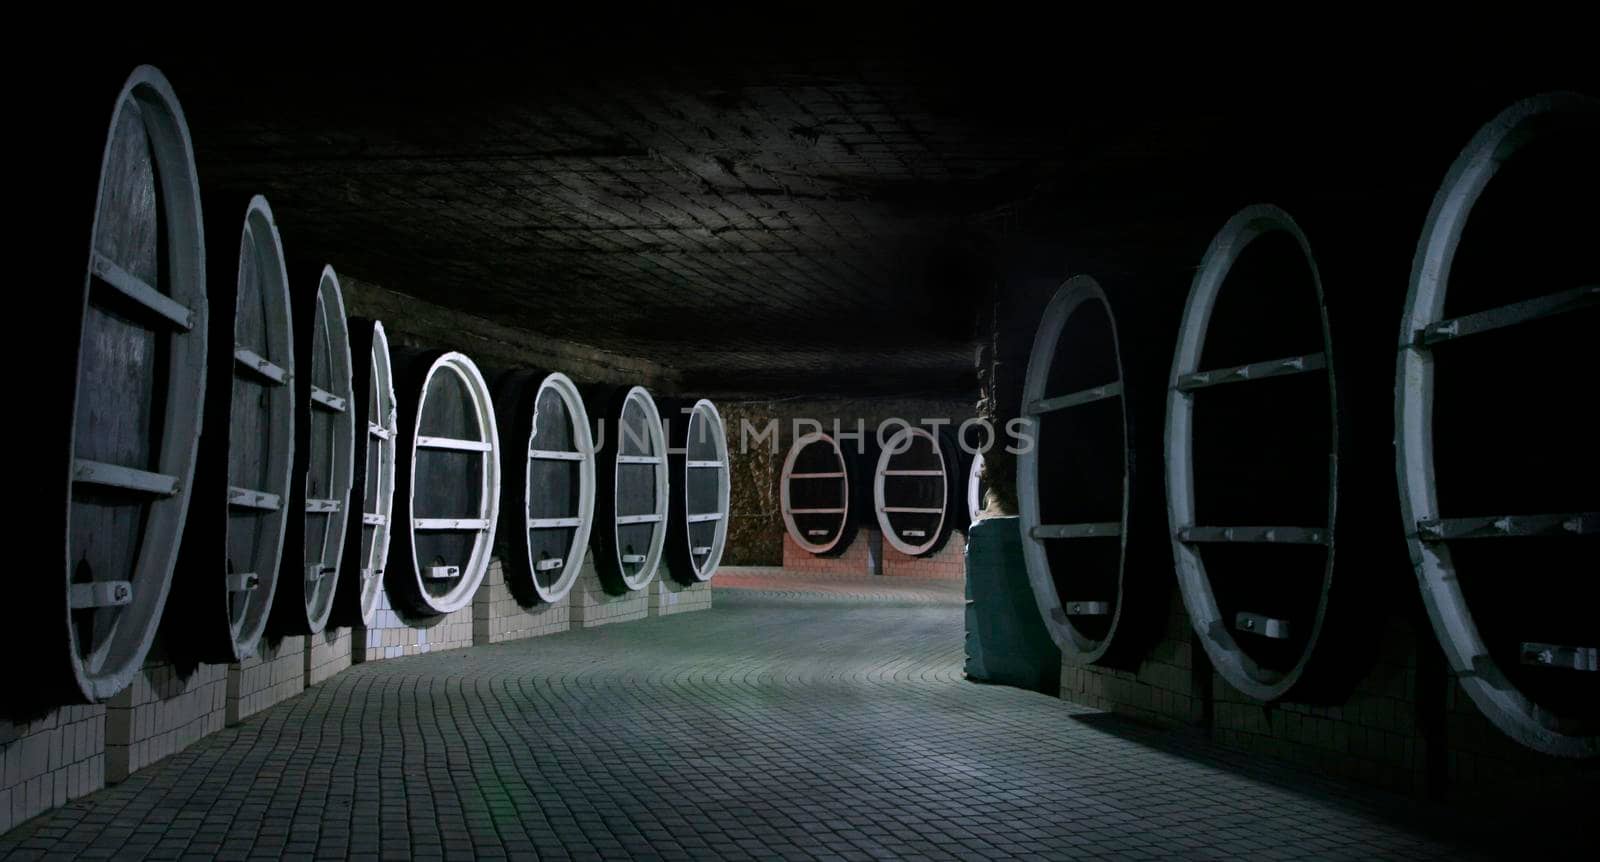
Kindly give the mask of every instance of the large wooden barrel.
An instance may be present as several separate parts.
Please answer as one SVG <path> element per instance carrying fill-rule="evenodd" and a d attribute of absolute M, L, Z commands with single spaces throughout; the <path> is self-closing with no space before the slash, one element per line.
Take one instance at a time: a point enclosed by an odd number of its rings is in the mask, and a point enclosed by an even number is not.
<path fill-rule="evenodd" d="M 1045 625 L 1068 661 L 1116 663 L 1138 652 L 1157 619 L 1162 592 L 1153 576 L 1157 566 L 1150 551 L 1160 541 L 1159 489 L 1139 453 L 1139 443 L 1160 407 L 1146 382 L 1130 372 L 1136 366 L 1125 353 L 1148 342 L 1128 335 L 1131 301 L 1116 302 L 1092 277 L 1079 275 L 1065 281 L 1046 305 L 1029 357 L 1022 398 L 1022 417 L 1030 422 L 1031 445 L 1018 440 L 1017 487 L 1025 566 Z"/>
<path fill-rule="evenodd" d="M 82 114 L 81 122 L 52 136 L 66 162 L 63 170 L 19 180 L 22 201 L 41 229 L 43 243 L 87 264 L 78 288 L 47 292 L 48 324 L 61 327 L 60 336 L 45 339 L 30 373 L 41 381 L 38 403 L 52 405 L 38 436 L 45 446 L 63 446 L 49 471 L 64 469 L 67 498 L 40 526 L 42 533 L 64 537 L 64 554 L 40 565 L 40 573 L 18 579 L 19 607 L 40 621 L 25 627 L 40 639 L 18 644 L 26 675 L 37 679 L 18 699 L 101 701 L 127 686 L 146 658 L 166 603 L 187 511 L 203 412 L 207 331 L 205 260 L 200 195 L 184 113 L 162 73 L 146 66 L 135 69 L 119 89 L 93 90 L 81 103 L 52 88 L 53 110 Z M 63 565 L 59 582 L 41 573 Z"/>
<path fill-rule="evenodd" d="M 423 615 L 446 615 L 469 605 L 490 563 L 501 498 L 500 440 L 490 391 L 476 364 L 460 352 L 393 350 L 401 415 L 397 470 L 401 483 L 394 498 L 394 524 L 398 524 L 388 578 L 391 596 L 409 611 Z"/>
<path fill-rule="evenodd" d="M 1169 380 L 1166 441 L 1169 524 L 1180 587 L 1193 624 L 1216 669 L 1233 687 L 1258 700 L 1274 700 L 1310 690 L 1319 682 L 1306 670 L 1316 659 L 1335 663 L 1338 641 L 1324 636 L 1336 591 L 1333 546 L 1336 521 L 1349 519 L 1340 483 L 1352 438 L 1338 387 L 1322 276 L 1305 233 L 1283 209 L 1259 204 L 1236 213 L 1210 243 L 1190 289 Z"/>
<path fill-rule="evenodd" d="M 872 503 L 875 524 L 892 547 L 908 556 L 925 556 L 942 548 L 960 517 L 961 507 L 960 460 L 954 437 L 948 433 L 936 434 L 921 426 L 905 426 L 894 431 L 882 446 L 874 463 Z"/>
<path fill-rule="evenodd" d="M 506 458 L 508 481 L 502 482 L 502 506 L 509 519 L 505 529 L 499 531 L 502 559 L 513 595 L 525 605 L 559 601 L 568 594 L 581 572 L 595 516 L 596 474 L 594 441 L 580 389 L 565 374 L 550 371 L 520 370 L 500 375 L 494 386 L 501 436 L 512 454 Z"/>
<path fill-rule="evenodd" d="M 659 411 L 649 392 L 641 386 L 622 388 L 594 388 L 588 395 L 590 417 L 595 421 L 597 488 L 595 514 L 596 527 L 590 535 L 595 552 L 595 565 L 604 589 L 616 595 L 644 588 L 656 576 L 664 554 L 670 490 L 666 456 L 667 447 Z"/>
<path fill-rule="evenodd" d="M 675 404 L 669 414 L 669 486 L 671 490 L 667 555 L 670 573 L 681 583 L 690 584 L 711 580 L 720 564 L 726 543 L 730 508 L 731 464 L 723 421 L 713 402 L 702 399 L 689 403 Z"/>
<path fill-rule="evenodd" d="M 372 626 L 377 611 L 392 537 L 392 516 L 396 482 L 396 447 L 398 436 L 398 418 L 393 369 L 386 333 L 380 321 L 355 316 L 348 321 L 353 362 L 352 391 L 366 396 L 352 402 L 355 437 L 352 486 L 341 580 L 336 593 L 334 619 L 343 624 Z"/>
<path fill-rule="evenodd" d="M 1396 384 L 1397 460 L 1405 534 L 1428 615 L 1459 682 L 1484 714 L 1508 735 L 1537 750 L 1571 757 L 1600 755 L 1600 631 L 1594 601 L 1600 564 L 1600 449 L 1594 416 L 1600 338 L 1600 99 L 1559 93 L 1515 103 L 1481 129 L 1451 166 L 1433 201 L 1415 256 L 1401 330 Z"/>
<path fill-rule="evenodd" d="M 343 556 L 354 476 L 355 423 L 353 373 L 348 324 L 339 280 L 332 266 L 324 266 L 314 275 L 302 271 L 299 282 L 290 281 L 295 298 L 297 376 L 294 393 L 298 412 L 292 510 L 300 516 L 290 519 L 285 544 L 283 580 L 274 599 L 273 625 L 284 633 L 313 634 L 322 631 L 331 617 Z"/>
<path fill-rule="evenodd" d="M 790 447 L 780 473 L 780 509 L 787 533 L 799 549 L 818 556 L 830 556 L 842 553 L 854 538 L 859 517 L 859 461 L 832 436 L 819 430 L 799 436 Z"/>
<path fill-rule="evenodd" d="M 217 245 L 210 259 L 210 343 L 222 356 L 208 366 L 206 418 L 194 480 L 194 499 L 183 540 L 167 622 L 169 652 L 202 661 L 227 664 L 253 655 L 265 629 L 277 586 L 290 500 L 296 423 L 293 387 L 296 372 L 291 298 L 281 242 L 267 199 L 258 196 L 242 201 L 210 199 L 211 237 Z M 238 237 L 238 254 L 220 252 Z"/>

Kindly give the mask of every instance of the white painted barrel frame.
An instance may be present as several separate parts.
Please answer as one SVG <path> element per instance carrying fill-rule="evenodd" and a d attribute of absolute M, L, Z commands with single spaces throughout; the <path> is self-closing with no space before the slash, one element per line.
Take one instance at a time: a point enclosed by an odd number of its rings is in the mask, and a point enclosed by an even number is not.
<path fill-rule="evenodd" d="M 172 653 L 214 663 L 236 662 L 253 655 L 266 628 L 280 575 L 294 464 L 295 364 L 291 298 L 283 250 L 268 202 L 259 195 L 247 200 L 242 229 L 224 230 L 237 223 L 235 210 L 212 213 L 215 240 L 239 236 L 239 252 L 212 261 L 212 344 L 233 354 L 210 367 L 207 426 L 194 479 L 198 494 L 188 520 L 175 579 L 172 612 L 184 614 L 182 642 L 168 645 Z"/>
<path fill-rule="evenodd" d="M 1430 620 L 1457 679 L 1482 712 L 1507 735 L 1539 751 L 1578 758 L 1600 755 L 1600 659 L 1600 623 L 1596 622 L 1594 577 L 1600 570 L 1600 512 L 1560 509 L 1594 502 L 1599 476 L 1594 475 L 1596 437 L 1593 422 L 1600 281 L 1597 161 L 1600 157 L 1600 99 L 1574 94 L 1552 94 L 1517 102 L 1479 130 L 1453 164 L 1436 194 L 1416 251 L 1399 340 L 1396 389 L 1397 469 L 1407 543 Z M 1543 167 L 1556 172 L 1524 207 L 1511 207 L 1507 217 L 1541 232 L 1540 218 L 1583 221 L 1564 225 L 1556 255 L 1541 255 L 1539 247 L 1473 232 L 1474 220 L 1493 219 L 1491 202 Z M 1502 401 L 1516 393 L 1485 394 L 1481 375 L 1464 363 L 1510 366 L 1514 375 L 1532 363 L 1537 382 L 1520 377 L 1509 385 L 1538 392 L 1540 397 L 1587 399 L 1569 427 L 1551 427 Z M 1485 487 L 1478 473 L 1509 461 L 1525 446 L 1547 448 L 1565 477 L 1536 473 L 1515 502 L 1487 475 L 1488 499 L 1459 500 L 1468 486 Z M 1439 412 L 1455 394 L 1492 412 L 1527 438 L 1514 440 Z M 1499 254 L 1516 280 L 1480 277 L 1484 257 L 1467 264 L 1462 257 Z M 1564 213 L 1558 207 L 1565 196 L 1576 196 L 1577 205 Z M 1556 443 L 1564 433 L 1577 435 L 1577 448 Z M 1577 272 L 1562 269 L 1561 253 L 1577 262 Z M 1460 294 L 1476 286 L 1483 299 Z"/>
<path fill-rule="evenodd" d="M 957 469 L 938 436 L 921 427 L 902 427 L 884 443 L 875 465 L 873 480 L 873 502 L 875 519 L 885 539 L 897 550 L 909 556 L 921 556 L 935 550 L 947 536 L 950 529 L 951 472 Z"/>
<path fill-rule="evenodd" d="M 780 509 L 787 533 L 799 548 L 814 555 L 825 555 L 841 551 L 853 538 L 851 511 L 852 493 L 849 461 L 836 440 L 826 433 L 815 431 L 797 438 L 786 456 L 780 475 Z"/>
<path fill-rule="evenodd" d="M 675 416 L 674 428 L 683 428 L 681 440 L 678 433 L 670 435 L 675 447 L 669 458 L 673 493 L 670 512 L 669 567 L 675 579 L 688 584 L 711 580 L 719 566 L 726 544 L 730 503 L 730 460 L 723 421 L 713 402 L 702 398 L 690 406 L 687 413 Z"/>
<path fill-rule="evenodd" d="M 357 427 L 356 472 L 353 489 L 359 489 L 360 506 L 352 499 L 348 529 L 356 532 L 360 541 L 347 541 L 344 576 L 339 588 L 341 622 L 372 626 L 377 612 L 392 537 L 392 517 L 396 480 L 396 447 L 399 434 L 393 367 L 386 333 L 381 321 L 352 318 L 350 323 L 353 358 L 357 361 L 354 389 L 367 391 L 363 408 L 356 411 L 354 419 Z M 361 364 L 365 352 L 365 371 Z"/>
<path fill-rule="evenodd" d="M 1029 580 L 1046 627 L 1067 658 L 1086 664 L 1105 658 L 1124 619 L 1123 587 L 1127 557 L 1130 461 L 1121 351 L 1114 317 L 1103 289 L 1092 277 L 1079 275 L 1064 282 L 1045 309 L 1033 343 L 1024 383 L 1022 415 L 1033 423 L 1034 444 L 1018 454 L 1017 477 L 1019 520 Z M 1093 494 L 1066 483 L 1084 478 L 1048 474 L 1042 453 L 1053 446 L 1076 447 L 1072 434 L 1089 425 L 1116 441 L 1113 449 L 1084 452 L 1087 459 L 1110 468 Z M 1052 559 L 1052 553 L 1086 558 L 1092 562 L 1067 565 Z M 1105 355 L 1079 355 L 1080 344 L 1095 344 Z M 1080 339 L 1071 338 L 1071 328 L 1087 327 Z M 1050 510 L 1070 511 L 1068 518 L 1061 518 Z"/>
<path fill-rule="evenodd" d="M 475 363 L 461 352 L 423 355 L 425 372 L 401 392 L 414 406 L 401 404 L 404 413 L 400 473 L 406 483 L 396 497 L 396 520 L 404 525 L 400 537 L 405 563 L 390 581 L 399 588 L 397 598 L 415 612 L 430 615 L 449 614 L 468 606 L 482 581 L 490 561 L 501 500 L 500 442 L 495 412 L 487 384 Z"/>
<path fill-rule="evenodd" d="M 308 382 L 296 392 L 304 397 L 306 429 L 302 437 L 308 447 L 302 460 L 302 485 L 295 489 L 303 505 L 300 557 L 296 558 L 292 549 L 285 558 L 302 587 L 298 596 L 289 582 L 279 588 L 287 591 L 279 602 L 291 629 L 313 634 L 323 631 L 331 616 L 343 561 L 354 478 L 355 424 L 353 369 L 348 323 L 339 282 L 333 267 L 325 266 L 320 272 L 310 321 L 312 333 L 299 333 L 300 344 L 309 354 L 302 354 L 300 373 Z"/>
<path fill-rule="evenodd" d="M 1305 234 L 1285 211 L 1269 205 L 1255 205 L 1236 213 L 1212 240 L 1192 284 L 1183 315 L 1169 381 L 1165 438 L 1168 521 L 1181 594 L 1199 639 L 1217 670 L 1231 685 L 1254 699 L 1268 701 L 1284 697 L 1300 682 L 1323 630 L 1334 565 L 1332 542 L 1338 487 L 1339 410 L 1321 276 Z M 1319 427 L 1299 426 L 1284 418 L 1282 428 L 1268 428 L 1281 440 L 1313 440 L 1325 429 L 1329 448 L 1309 453 L 1318 475 L 1310 479 L 1308 499 L 1321 515 L 1314 523 L 1204 523 L 1197 496 L 1208 491 L 1196 481 L 1196 400 L 1225 396 L 1258 398 L 1263 410 L 1275 414 L 1281 409 L 1282 386 L 1297 386 L 1316 405 Z M 1266 239 L 1273 245 L 1259 245 L 1293 260 L 1299 284 L 1285 278 L 1261 289 L 1303 290 L 1304 320 L 1275 322 L 1310 334 L 1311 353 L 1263 358 L 1230 367 L 1201 367 L 1209 332 L 1216 327 L 1215 311 L 1232 272 L 1252 246 Z M 1277 565 L 1272 571 L 1292 597 L 1264 598 L 1266 577 L 1229 584 L 1228 577 L 1243 578 L 1239 554 L 1255 554 L 1253 564 L 1285 547 L 1295 547 L 1294 564 Z M 1231 552 L 1226 562 L 1206 562 L 1210 547 Z M 1237 286 L 1233 300 L 1254 303 L 1260 298 Z M 1287 507 L 1286 500 L 1257 500 L 1262 508 Z"/>
<path fill-rule="evenodd" d="M 136 68 L 115 99 L 102 157 L 78 320 L 75 401 L 67 467 L 68 500 L 64 582 L 47 614 L 60 608 L 56 628 L 65 638 L 47 647 L 66 652 L 68 675 L 60 687 L 62 696 L 101 702 L 128 685 L 145 660 L 166 603 L 188 507 L 202 417 L 208 325 L 201 204 L 190 139 L 182 110 L 167 80 L 153 66 Z"/>
<path fill-rule="evenodd" d="M 966 492 L 967 511 L 969 523 L 975 522 L 986 507 L 986 501 L 987 487 L 983 479 L 984 456 L 981 452 L 974 455 L 967 477 Z"/>
<path fill-rule="evenodd" d="M 520 492 L 515 498 L 523 524 L 520 536 L 513 530 L 509 553 L 521 555 L 514 568 L 526 576 L 540 602 L 557 602 L 567 596 L 581 572 L 594 521 L 596 501 L 596 452 L 589 418 L 578 387 L 566 374 L 551 372 L 536 379 L 536 389 L 526 404 L 530 412 L 516 427 L 525 429 L 520 441 L 526 454 Z M 524 403 L 514 398 L 512 404 Z"/>
<path fill-rule="evenodd" d="M 604 522 L 599 528 L 596 568 L 607 591 L 618 594 L 643 589 L 658 573 L 666 544 L 670 483 L 666 453 L 667 445 L 657 405 L 645 387 L 632 386 L 618 399 L 613 398 L 606 414 L 608 421 L 597 465 L 597 480 L 601 487 L 597 502 L 596 518 Z"/>

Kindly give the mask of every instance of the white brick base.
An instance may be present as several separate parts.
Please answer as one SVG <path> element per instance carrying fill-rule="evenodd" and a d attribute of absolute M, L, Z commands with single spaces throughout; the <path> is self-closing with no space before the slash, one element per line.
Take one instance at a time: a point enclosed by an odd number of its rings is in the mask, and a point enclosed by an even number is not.
<path fill-rule="evenodd" d="M 228 667 L 226 691 L 226 716 L 228 725 L 235 724 L 264 709 L 299 694 L 304 689 L 305 667 L 305 637 L 289 636 L 276 641 L 269 637 L 262 639 L 256 656 Z"/>
<path fill-rule="evenodd" d="M 330 628 L 319 634 L 307 637 L 304 655 L 304 687 L 308 688 L 328 679 L 352 665 L 352 631 L 348 628 Z"/>
<path fill-rule="evenodd" d="M 485 578 L 473 600 L 473 643 L 479 645 L 534 637 L 566 631 L 571 627 L 569 598 L 554 603 L 542 603 L 531 608 L 522 606 L 512 593 L 505 580 L 504 568 L 497 559 L 492 561 Z"/>
<path fill-rule="evenodd" d="M 712 608 L 712 595 L 711 582 L 698 582 L 691 586 L 686 586 L 669 577 L 659 578 L 647 587 L 650 597 L 648 613 L 653 617 L 693 611 L 708 610 Z"/>
<path fill-rule="evenodd" d="M 602 625 L 644 619 L 647 615 L 651 592 L 655 582 L 640 590 L 632 591 L 620 596 L 608 594 L 603 588 L 597 571 L 591 559 L 586 559 L 581 573 L 569 596 L 571 608 L 571 622 L 574 627 L 587 628 Z"/>
<path fill-rule="evenodd" d="M 150 663 L 136 676 L 132 684 L 108 701 L 105 720 L 105 780 L 109 783 L 120 782 L 136 771 L 182 750 L 206 735 L 221 730 L 224 724 L 228 674 L 228 665 L 201 664 L 194 668 L 181 671 L 168 663 Z"/>
<path fill-rule="evenodd" d="M 356 662 L 371 661 L 472 646 L 473 642 L 473 608 L 471 604 L 452 614 L 425 618 L 410 617 L 393 607 L 385 589 L 379 592 L 378 607 L 372 628 L 355 628 L 352 639 L 352 659 Z M 491 572 L 499 565 L 491 561 Z"/>
<path fill-rule="evenodd" d="M 50 808 L 105 787 L 105 705 L 60 707 L 35 720 L 17 723 L 9 719 L 0 719 L 0 834 Z"/>

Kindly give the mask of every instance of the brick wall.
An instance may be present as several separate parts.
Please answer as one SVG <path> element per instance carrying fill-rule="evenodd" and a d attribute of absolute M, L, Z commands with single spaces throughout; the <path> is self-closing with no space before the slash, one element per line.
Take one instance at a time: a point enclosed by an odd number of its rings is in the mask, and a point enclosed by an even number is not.
<path fill-rule="evenodd" d="M 895 575 L 940 578 L 965 578 L 965 552 L 966 538 L 964 533 L 955 530 L 950 536 L 944 546 L 934 553 L 923 557 L 914 557 L 902 553 L 886 542 L 883 547 L 882 575 L 891 576 Z"/>
<path fill-rule="evenodd" d="M 698 582 L 690 586 L 683 585 L 669 576 L 657 578 L 648 588 L 649 595 L 648 614 L 653 617 L 695 611 L 712 609 L 712 595 L 711 582 Z"/>
<path fill-rule="evenodd" d="M 608 624 L 638 620 L 647 617 L 651 593 L 649 587 L 654 585 L 654 581 L 644 589 L 630 591 L 623 595 L 611 595 L 604 590 L 591 558 L 586 556 L 583 568 L 569 596 L 571 622 L 574 627 L 587 628 Z"/>
<path fill-rule="evenodd" d="M 304 686 L 308 688 L 332 677 L 352 665 L 352 630 L 347 627 L 329 627 L 323 632 L 306 638 L 304 658 Z"/>
<path fill-rule="evenodd" d="M 567 631 L 571 624 L 569 600 L 565 598 L 555 603 L 542 603 L 530 608 L 520 604 L 506 583 L 504 567 L 496 557 L 491 563 L 485 578 L 473 600 L 473 642 L 479 645 L 539 636 Z"/>
<path fill-rule="evenodd" d="M 1432 628 L 1396 614 L 1373 634 L 1381 639 L 1375 663 L 1343 701 L 1333 705 L 1294 703 L 1263 704 L 1243 696 L 1213 671 L 1192 629 L 1180 596 L 1174 591 L 1168 610 L 1166 629 L 1131 671 L 1063 664 L 1060 693 L 1064 699 L 1159 725 L 1201 728 L 1216 742 L 1245 751 L 1292 762 L 1307 768 L 1399 792 L 1496 802 L 1523 802 L 1565 786 L 1594 786 L 1598 765 L 1545 756 L 1520 746 L 1494 728 L 1435 660 Z"/>
<path fill-rule="evenodd" d="M 105 705 L 61 707 L 41 717 L 25 721 L 0 718 L 0 833 L 46 810 L 105 787 Z"/>
<path fill-rule="evenodd" d="M 530 337 L 528 331 L 392 291 L 341 271 L 340 281 L 349 314 L 383 320 L 391 346 L 459 349 L 481 365 L 558 369 L 579 382 L 626 383 L 644 385 L 656 394 L 678 392 L 680 375 L 672 369 L 638 358 L 543 336 Z"/>
<path fill-rule="evenodd" d="M 359 627 L 354 631 L 352 641 L 352 659 L 357 662 L 378 660 L 472 646 L 473 640 L 473 608 L 471 604 L 451 614 L 424 618 L 413 617 L 392 606 L 386 589 L 379 592 L 378 607 L 372 628 Z"/>
<path fill-rule="evenodd" d="M 201 664 L 193 668 L 178 668 L 166 662 L 150 662 L 134 679 L 131 685 L 108 701 L 105 719 L 105 780 L 110 783 L 120 782 L 133 772 L 184 749 L 206 735 L 220 730 L 224 725 L 229 669 L 227 665 Z"/>
<path fill-rule="evenodd" d="M 875 543 L 874 533 L 859 527 L 854 538 L 844 551 L 835 556 L 816 556 L 800 548 L 786 532 L 782 537 L 782 549 L 781 566 L 786 569 L 812 573 L 860 575 L 881 573 L 882 561 L 872 559 L 872 547 Z"/>
<path fill-rule="evenodd" d="M 279 638 L 269 636 L 262 639 L 255 656 L 228 666 L 226 702 L 227 724 L 235 724 L 262 710 L 299 694 L 305 687 L 306 637 L 290 636 Z"/>
<path fill-rule="evenodd" d="M 1178 595 L 1172 595 L 1167 611 L 1165 628 L 1160 638 L 1142 659 L 1136 670 L 1127 671 L 1077 665 L 1064 660 L 1061 682 L 1061 698 L 1155 723 L 1203 724 L 1207 717 L 1206 682 L 1200 676 L 1210 677 L 1211 670 L 1198 645 L 1193 642 L 1187 613 Z"/>

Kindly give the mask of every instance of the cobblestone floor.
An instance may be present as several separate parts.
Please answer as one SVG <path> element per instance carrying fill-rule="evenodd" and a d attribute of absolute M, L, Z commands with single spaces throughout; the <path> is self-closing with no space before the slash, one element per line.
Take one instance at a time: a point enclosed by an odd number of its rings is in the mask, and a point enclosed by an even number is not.
<path fill-rule="evenodd" d="M 0 836 L 0 856 L 82 858 L 422 857 L 659 858 L 1250 858 L 1459 857 L 1485 848 L 1490 825 L 1463 826 L 1418 803 L 1315 778 L 1034 694 L 961 681 L 961 584 L 955 581 L 776 575 L 759 569 L 720 574 L 714 611 L 363 665 L 132 777 Z"/>

